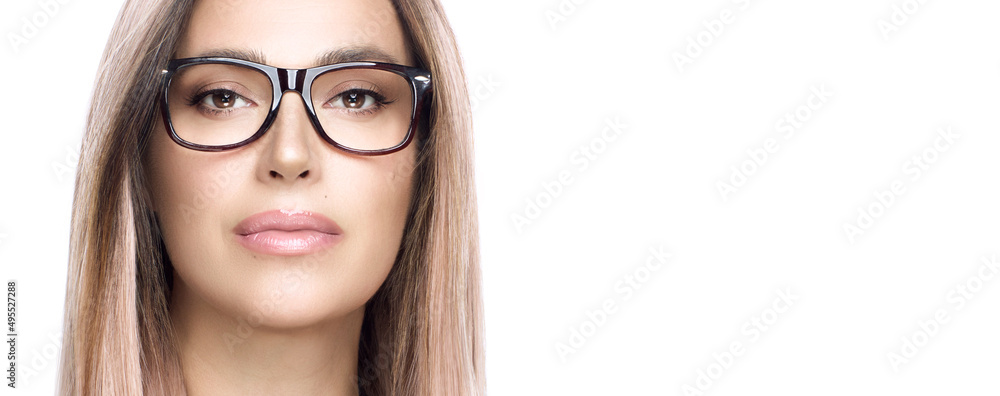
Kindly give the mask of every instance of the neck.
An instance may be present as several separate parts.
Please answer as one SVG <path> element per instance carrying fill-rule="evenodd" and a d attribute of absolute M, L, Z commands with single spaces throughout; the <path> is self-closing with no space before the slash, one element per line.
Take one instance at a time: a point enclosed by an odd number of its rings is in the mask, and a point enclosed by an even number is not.
<path fill-rule="evenodd" d="M 290 328 L 276 328 L 260 324 L 260 317 L 247 315 L 242 319 L 219 310 L 197 297 L 180 282 L 175 282 L 171 300 L 170 315 L 175 334 L 186 387 L 188 395 L 302 394 L 319 395 L 358 395 L 356 383 L 358 348 L 364 311 L 363 307 L 342 317 L 306 326 Z"/>

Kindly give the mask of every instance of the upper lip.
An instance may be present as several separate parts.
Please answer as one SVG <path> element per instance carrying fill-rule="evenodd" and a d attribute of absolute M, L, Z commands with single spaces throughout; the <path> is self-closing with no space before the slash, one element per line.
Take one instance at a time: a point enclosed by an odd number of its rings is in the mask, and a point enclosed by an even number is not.
<path fill-rule="evenodd" d="M 271 210 L 255 214 L 246 218 L 234 227 L 233 232 L 240 235 L 248 235 L 269 230 L 287 231 L 310 230 L 337 235 L 343 232 L 335 222 L 321 214 L 303 210 L 283 210 Z"/>

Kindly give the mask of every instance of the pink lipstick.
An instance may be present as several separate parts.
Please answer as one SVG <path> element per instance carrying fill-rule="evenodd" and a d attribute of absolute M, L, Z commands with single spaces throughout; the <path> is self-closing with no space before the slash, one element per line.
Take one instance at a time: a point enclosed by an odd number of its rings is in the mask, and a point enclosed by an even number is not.
<path fill-rule="evenodd" d="M 343 232 L 336 223 L 321 214 L 299 210 L 272 210 L 253 215 L 246 218 L 234 227 L 233 231 L 240 244 L 252 251 L 263 254 L 288 256 L 314 253 L 337 243 L 343 238 Z"/>

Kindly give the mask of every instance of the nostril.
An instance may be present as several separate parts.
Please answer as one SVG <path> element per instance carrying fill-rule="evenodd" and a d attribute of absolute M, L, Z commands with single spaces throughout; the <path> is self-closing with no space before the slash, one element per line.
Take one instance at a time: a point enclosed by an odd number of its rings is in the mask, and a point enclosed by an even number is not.
<path fill-rule="evenodd" d="M 283 178 L 283 175 L 277 171 L 271 170 L 270 172 L 269 170 L 269 175 L 273 178 Z M 305 178 L 309 175 L 309 170 L 307 170 L 302 172 L 299 176 L 299 178 Z"/>

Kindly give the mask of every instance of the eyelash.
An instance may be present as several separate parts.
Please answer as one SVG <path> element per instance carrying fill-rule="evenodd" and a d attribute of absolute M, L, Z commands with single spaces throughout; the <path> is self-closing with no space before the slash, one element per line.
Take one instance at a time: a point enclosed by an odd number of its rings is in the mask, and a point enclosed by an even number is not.
<path fill-rule="evenodd" d="M 358 115 L 366 116 L 380 110 L 386 106 L 395 102 L 396 101 L 388 101 L 386 97 L 378 91 L 377 86 L 371 86 L 368 88 L 354 88 L 346 90 L 333 97 L 325 103 L 329 103 L 337 99 L 343 100 L 343 96 L 353 93 L 370 96 L 375 100 L 375 104 L 370 109 L 359 110 L 345 109 L 350 113 Z"/>
<path fill-rule="evenodd" d="M 348 112 L 354 115 L 365 116 L 373 114 L 396 101 L 388 101 L 385 96 L 379 92 L 377 86 L 372 86 L 366 89 L 364 88 L 354 88 L 346 90 L 328 100 L 326 103 L 332 102 L 336 99 L 343 99 L 344 96 L 353 93 L 371 96 L 375 101 L 374 105 L 370 108 L 361 110 L 345 109 Z M 189 106 L 197 106 L 203 110 L 211 113 L 217 115 L 228 113 L 234 110 L 230 109 L 221 110 L 200 106 L 201 101 L 206 97 L 210 95 L 217 94 L 231 93 L 251 103 L 252 101 L 230 89 L 217 88 L 209 90 L 195 93 L 188 96 L 185 100 Z"/>
<path fill-rule="evenodd" d="M 226 109 L 224 110 L 208 108 L 209 107 L 200 106 L 200 102 L 206 97 L 210 95 L 217 94 L 231 93 L 250 103 L 254 103 L 252 101 L 230 89 L 221 88 L 218 88 L 196 93 L 188 96 L 186 99 L 188 106 L 197 106 L 204 111 L 210 112 L 214 115 L 219 115 L 228 113 L 233 111 L 233 109 Z"/>

